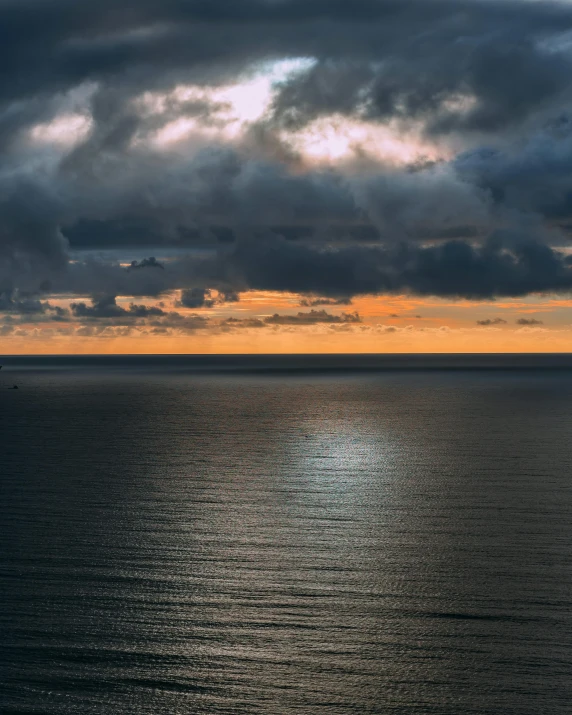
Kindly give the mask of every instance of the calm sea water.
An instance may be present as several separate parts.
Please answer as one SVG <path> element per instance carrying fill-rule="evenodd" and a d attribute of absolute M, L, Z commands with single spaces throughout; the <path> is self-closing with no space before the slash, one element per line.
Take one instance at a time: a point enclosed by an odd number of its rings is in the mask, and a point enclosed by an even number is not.
<path fill-rule="evenodd" d="M 540 359 L 446 358 L 423 364 L 423 359 L 242 359 L 5 359 L 0 381 L 0 713 L 171 715 L 192 713 L 335 714 L 400 713 L 553 715 L 572 711 L 572 374 L 565 357 Z"/>

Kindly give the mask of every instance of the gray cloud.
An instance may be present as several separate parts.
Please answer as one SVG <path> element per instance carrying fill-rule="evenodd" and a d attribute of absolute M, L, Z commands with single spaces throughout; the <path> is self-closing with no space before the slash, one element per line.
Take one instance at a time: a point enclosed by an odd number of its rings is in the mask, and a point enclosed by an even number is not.
<path fill-rule="evenodd" d="M 216 304 L 216 300 L 211 297 L 211 291 L 207 289 L 197 288 L 185 290 L 181 293 L 180 305 L 187 308 L 200 308 L 204 307 L 211 308 Z"/>
<path fill-rule="evenodd" d="M 41 301 L 29 296 L 21 296 L 16 293 L 15 294 L 10 291 L 5 290 L 0 293 L 0 312 L 14 312 L 26 314 L 34 314 L 43 313 L 48 309 L 49 304 Z"/>
<path fill-rule="evenodd" d="M 487 299 L 499 296 L 516 296 L 534 292 L 569 291 L 572 287 L 572 267 L 564 254 L 544 244 L 506 234 L 499 233 L 481 245 L 471 245 L 459 241 L 427 246 L 400 244 L 393 247 L 347 246 L 331 250 L 278 239 L 240 242 L 221 267 L 228 275 L 239 276 L 242 284 L 254 289 L 317 293 L 325 296 L 342 297 L 385 292 Z"/>
<path fill-rule="evenodd" d="M 569 100 L 571 60 L 566 52 L 557 53 L 535 42 L 535 28 L 500 28 L 482 35 L 446 35 L 452 28 L 443 22 L 433 37 L 426 37 L 414 43 L 406 42 L 409 52 L 383 55 L 377 60 L 346 61 L 326 59 L 316 64 L 300 76 L 285 83 L 274 105 L 274 121 L 290 128 L 298 128 L 323 115 L 338 113 L 386 122 L 395 119 L 407 122 L 422 120 L 429 135 L 459 132 L 499 132 L 524 121 L 541 108 L 548 107 L 563 99 Z M 466 2 L 464 7 L 469 8 L 475 3 Z M 527 76 L 527 82 L 521 82 L 522 75 Z"/>
<path fill-rule="evenodd" d="M 181 333 L 191 333 L 211 326 L 211 322 L 207 319 L 195 314 L 184 314 L 174 311 L 166 311 L 159 305 L 149 306 L 131 303 L 125 308 L 117 304 L 116 296 L 110 295 L 93 297 L 90 306 L 84 302 L 70 304 L 71 316 L 84 322 L 84 335 L 91 335 L 102 334 L 104 327 L 90 327 L 94 323 L 104 323 L 104 325 L 128 325 L 153 332 L 170 331 Z"/>
<path fill-rule="evenodd" d="M 178 305 L 182 307 L 195 309 L 200 308 L 211 308 L 217 305 L 221 305 L 227 303 L 234 303 L 239 301 L 239 294 L 230 289 L 219 291 L 217 295 L 214 295 L 212 290 L 203 288 L 192 288 L 181 291 L 181 296 Z"/>
<path fill-rule="evenodd" d="M 531 318 L 529 319 L 525 318 L 521 318 L 516 321 L 517 325 L 525 326 L 542 325 L 543 321 L 537 319 Z"/>
<path fill-rule="evenodd" d="M 155 268 L 164 269 L 164 266 L 154 257 L 150 257 L 141 260 L 140 262 L 133 260 L 127 270 L 133 270 L 145 268 Z"/>
<path fill-rule="evenodd" d="M 10 81 L 2 83 L 4 97 L 32 96 L 47 90 L 54 92 L 87 81 L 103 81 L 131 74 L 133 83 L 143 75 L 147 83 L 184 69 L 212 76 L 213 64 L 222 74 L 233 61 L 239 69 L 246 61 L 283 56 L 304 56 L 384 59 L 413 57 L 412 63 L 433 60 L 425 75 L 443 75 L 456 47 L 456 58 L 477 54 L 477 68 L 480 48 L 489 44 L 498 54 L 497 46 L 517 46 L 525 40 L 533 44 L 571 27 L 572 13 L 565 4 L 497 2 L 440 0 L 428 3 L 421 0 L 354 0 L 351 4 L 321 0 L 287 0 L 279 3 L 251 0 L 233 4 L 221 0 L 154 3 L 149 0 L 131 0 L 122 4 L 121 12 L 111 0 L 80 8 L 67 0 L 52 0 L 39 4 L 33 0 L 4 3 L 0 9 L 2 71 Z M 14 69 L 26 68 L 14 83 Z M 473 69 L 477 88 L 480 75 Z"/>
<path fill-rule="evenodd" d="M 351 299 L 347 298 L 337 298 L 339 299 L 331 298 L 320 297 L 318 298 L 305 298 L 300 301 L 300 306 L 305 307 L 333 306 L 347 305 L 351 305 Z"/>
<path fill-rule="evenodd" d="M 0 313 L 14 313 L 18 314 L 24 318 L 38 319 L 39 316 L 47 316 L 52 320 L 62 320 L 65 316 L 67 311 L 58 306 L 52 304 L 48 301 L 41 301 L 34 295 L 29 295 L 21 294 L 16 291 L 5 290 L 0 292 Z"/>
<path fill-rule="evenodd" d="M 245 328 L 263 328 L 266 324 L 264 320 L 257 318 L 240 319 L 232 317 L 229 317 L 221 322 L 220 326 L 223 331 L 227 331 Z"/>
<path fill-rule="evenodd" d="M 130 304 L 127 310 L 116 303 L 116 296 L 112 295 L 94 296 L 91 306 L 83 302 L 70 304 L 70 310 L 75 317 L 92 319 L 113 318 L 146 318 L 166 315 L 165 311 L 156 306 L 150 307 L 143 305 Z"/>
<path fill-rule="evenodd" d="M 485 326 L 493 326 L 498 325 L 507 324 L 507 321 L 499 317 L 495 317 L 497 318 L 478 320 L 476 325 Z"/>
<path fill-rule="evenodd" d="M 337 326 L 339 327 L 360 324 L 362 321 L 357 312 L 351 313 L 343 313 L 340 315 L 331 314 L 324 310 L 317 311 L 313 310 L 307 312 L 299 312 L 293 315 L 275 313 L 273 315 L 261 318 L 237 318 L 231 317 L 222 321 L 218 326 L 224 330 L 262 328 L 269 326 L 300 326 L 298 327 L 326 324 L 332 327 Z"/>
<path fill-rule="evenodd" d="M 131 325 L 156 332 L 173 330 L 184 333 L 207 329 L 211 331 L 260 328 L 271 326 L 310 326 L 324 324 L 334 326 L 355 325 L 361 323 L 361 317 L 356 313 L 343 313 L 339 315 L 330 314 L 324 310 L 318 311 L 300 312 L 294 315 L 276 314 L 262 318 L 237 318 L 231 317 L 216 321 L 194 314 L 182 314 L 175 311 L 166 311 L 156 306 L 149 307 L 142 305 L 130 304 L 127 309 L 118 305 L 113 296 L 94 298 L 91 305 L 83 303 L 71 304 L 72 317 L 86 321 L 83 327 L 89 329 L 90 323 L 103 321 L 106 325 Z M 105 328 L 97 328 L 91 334 L 100 334 Z"/>
<path fill-rule="evenodd" d="M 340 315 L 331 314 L 324 310 L 317 311 L 312 310 L 308 312 L 299 312 L 295 315 L 285 315 L 275 314 L 264 319 L 264 322 L 269 325 L 309 325 L 321 323 L 338 324 L 351 324 L 360 323 L 361 319 L 357 312 L 351 313 L 343 313 Z"/>

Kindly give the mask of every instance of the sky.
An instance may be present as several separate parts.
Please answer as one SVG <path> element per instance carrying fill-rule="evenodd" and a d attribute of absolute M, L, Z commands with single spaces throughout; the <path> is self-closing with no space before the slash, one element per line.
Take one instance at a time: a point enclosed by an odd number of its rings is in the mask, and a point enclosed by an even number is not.
<path fill-rule="evenodd" d="M 132 0 L 79 3 L 75 0 L 0 0 L 0 353 L 528 352 L 572 350 L 572 3 L 547 0 Z"/>

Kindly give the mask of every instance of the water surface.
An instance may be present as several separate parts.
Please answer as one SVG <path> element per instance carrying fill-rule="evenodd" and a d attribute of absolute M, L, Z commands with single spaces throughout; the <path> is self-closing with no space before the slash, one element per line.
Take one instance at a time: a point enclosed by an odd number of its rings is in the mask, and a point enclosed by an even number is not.
<path fill-rule="evenodd" d="M 572 372 L 564 357 L 552 363 L 491 364 L 441 363 L 432 366 L 342 361 L 309 364 L 284 358 L 267 361 L 156 359 L 4 359 L 0 382 L 0 713 L 160 715 L 183 713 L 403 713 L 548 715 L 569 712 L 572 699 Z"/>

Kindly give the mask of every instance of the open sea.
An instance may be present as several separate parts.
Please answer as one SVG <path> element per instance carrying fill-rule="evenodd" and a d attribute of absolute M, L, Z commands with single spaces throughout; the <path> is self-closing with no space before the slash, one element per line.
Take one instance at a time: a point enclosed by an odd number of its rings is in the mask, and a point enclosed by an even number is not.
<path fill-rule="evenodd" d="M 562 715 L 572 714 L 572 355 L 541 356 L 5 357 L 0 375 L 0 714 L 59 715 L 315 714 Z"/>

